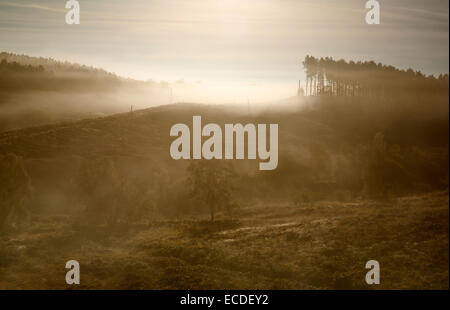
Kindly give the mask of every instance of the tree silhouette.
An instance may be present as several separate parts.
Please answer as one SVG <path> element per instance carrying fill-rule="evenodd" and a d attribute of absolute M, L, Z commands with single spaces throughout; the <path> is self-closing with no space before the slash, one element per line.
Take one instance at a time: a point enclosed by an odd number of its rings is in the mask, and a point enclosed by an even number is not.
<path fill-rule="evenodd" d="M 233 207 L 232 196 L 233 189 L 232 186 L 232 181 L 233 173 L 229 164 L 219 160 L 201 160 L 199 161 L 194 161 L 188 168 L 189 176 L 188 181 L 191 188 L 191 194 L 201 204 L 207 207 L 210 211 L 211 221 L 214 221 L 216 212 L 220 210 L 228 210 Z"/>
<path fill-rule="evenodd" d="M 317 58 L 307 55 L 302 63 L 306 74 L 306 95 L 311 96 L 345 96 L 349 97 L 364 96 L 376 97 L 395 96 L 402 94 L 425 96 L 437 92 L 448 90 L 449 74 L 441 75 L 437 78 L 432 75 L 426 76 L 419 71 L 407 70 L 401 70 L 389 65 L 378 64 L 373 61 L 357 62 L 351 61 L 347 62 L 342 59 L 335 61 L 331 57 Z"/>

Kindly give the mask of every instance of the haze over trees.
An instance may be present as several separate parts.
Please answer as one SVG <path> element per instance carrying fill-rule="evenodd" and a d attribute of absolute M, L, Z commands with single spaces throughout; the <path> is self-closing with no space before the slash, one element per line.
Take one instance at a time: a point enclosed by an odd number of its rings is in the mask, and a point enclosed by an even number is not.
<path fill-rule="evenodd" d="M 425 95 L 430 95 L 436 92 L 443 92 L 448 91 L 449 78 L 448 74 L 440 74 L 437 78 L 432 75 L 426 76 L 419 71 L 415 71 L 411 68 L 407 70 L 401 70 L 389 65 L 385 65 L 371 61 L 355 61 L 335 60 L 331 57 L 317 58 L 307 55 L 302 63 L 306 74 L 306 95 L 313 96 L 360 96 L 389 97 L 409 94 L 410 96 Z"/>
<path fill-rule="evenodd" d="M 170 90 L 166 83 L 146 82 L 122 78 L 105 70 L 66 62 L 62 62 L 47 58 L 40 58 L 1 52 L 0 57 L 0 131 L 10 130 L 51 123 L 76 120 L 84 118 L 103 116 L 115 113 L 129 111 L 133 108 L 138 109 L 168 102 L 170 95 Z"/>

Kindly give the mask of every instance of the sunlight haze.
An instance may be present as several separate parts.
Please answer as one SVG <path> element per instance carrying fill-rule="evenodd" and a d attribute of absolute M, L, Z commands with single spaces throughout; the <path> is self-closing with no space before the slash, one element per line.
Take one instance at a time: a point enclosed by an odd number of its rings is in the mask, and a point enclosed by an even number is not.
<path fill-rule="evenodd" d="M 103 68 L 123 76 L 137 79 L 174 82 L 181 80 L 197 89 L 202 85 L 201 97 L 193 90 L 187 94 L 174 91 L 174 100 L 187 101 L 228 102 L 269 101 L 296 95 L 298 80 L 305 80 L 300 61 L 308 54 L 356 60 L 373 60 L 405 69 L 410 67 L 428 74 L 448 73 L 448 0 L 412 1 L 398 0 L 381 2 L 381 25 L 369 25 L 365 23 L 365 1 L 350 0 L 346 1 L 273 0 L 202 0 L 182 1 L 178 0 L 134 1 L 80 1 L 81 25 L 66 25 L 65 20 L 65 1 L 48 0 L 36 1 L 0 1 L 0 50 L 29 55 L 49 57 Z"/>

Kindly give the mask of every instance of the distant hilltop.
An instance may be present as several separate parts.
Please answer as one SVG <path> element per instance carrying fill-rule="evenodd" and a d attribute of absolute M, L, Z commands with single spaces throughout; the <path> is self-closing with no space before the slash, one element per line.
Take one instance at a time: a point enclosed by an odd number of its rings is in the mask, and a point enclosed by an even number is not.
<path fill-rule="evenodd" d="M 61 87 L 67 86 L 67 79 L 77 78 L 69 82 L 80 91 L 85 90 L 92 86 L 98 90 L 100 86 L 120 87 L 125 83 L 150 87 L 167 87 L 167 83 L 161 82 L 161 83 L 124 78 L 100 68 L 73 63 L 66 61 L 58 61 L 52 58 L 34 57 L 9 53 L 5 52 L 0 52 L 0 71 L 2 74 L 1 78 L 0 90 L 13 91 L 20 85 L 22 89 L 27 90 L 34 88 L 52 89 L 56 87 L 58 82 L 65 80 L 66 84 Z M 84 83 L 83 87 L 79 87 L 78 83 Z M 33 83 L 40 83 L 40 86 L 33 85 Z M 55 80 L 49 81 L 49 78 L 60 80 Z M 99 82 L 100 79 L 107 83 Z M 95 81 L 90 80 L 95 78 Z M 47 85 L 42 84 L 47 82 Z M 48 82 L 56 83 L 52 84 Z"/>
<path fill-rule="evenodd" d="M 1 52 L 0 57 L 0 131 L 18 129 L 26 127 L 107 115 L 114 113 L 123 112 L 168 103 L 170 99 L 170 89 L 168 83 L 161 83 L 123 78 L 113 73 L 97 68 L 67 62 L 63 62 L 48 58 L 27 56 Z"/>
<path fill-rule="evenodd" d="M 4 61 L 8 63 L 13 63 L 15 62 L 23 66 L 34 66 L 41 67 L 47 71 L 52 71 L 56 73 L 73 72 L 88 72 L 95 73 L 107 76 L 116 76 L 115 74 L 107 71 L 103 69 L 90 66 L 83 65 L 66 61 L 59 61 L 52 58 L 39 57 L 35 57 L 19 54 L 10 53 L 6 52 L 0 52 L 0 61 Z"/>
<path fill-rule="evenodd" d="M 377 97 L 388 96 L 394 96 L 405 92 L 433 94 L 438 91 L 448 90 L 449 74 L 441 74 L 437 77 L 431 75 L 427 76 L 420 72 L 412 69 L 402 70 L 390 65 L 385 65 L 371 61 L 356 61 L 335 60 L 331 57 L 317 58 L 307 55 L 302 63 L 306 74 L 306 80 L 305 95 L 310 96 L 373 96 Z"/>

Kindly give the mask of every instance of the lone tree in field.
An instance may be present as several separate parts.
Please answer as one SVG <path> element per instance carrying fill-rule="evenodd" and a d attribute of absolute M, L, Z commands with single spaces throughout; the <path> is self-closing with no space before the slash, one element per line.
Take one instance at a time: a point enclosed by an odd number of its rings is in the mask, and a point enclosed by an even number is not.
<path fill-rule="evenodd" d="M 31 197 L 32 191 L 30 178 L 26 170 L 22 159 L 13 154 L 10 154 L 5 156 L 0 156 L 0 230 L 4 228 L 8 222 L 16 220 L 19 221 L 23 219 L 28 213 L 26 206 L 26 201 Z"/>
<path fill-rule="evenodd" d="M 211 221 L 214 221 L 215 213 L 220 210 L 228 210 L 233 207 L 232 198 L 232 178 L 233 174 L 229 165 L 219 160 L 200 160 L 198 161 L 194 161 L 188 168 L 189 175 L 188 180 L 192 196 L 209 209 L 211 217 Z"/>

